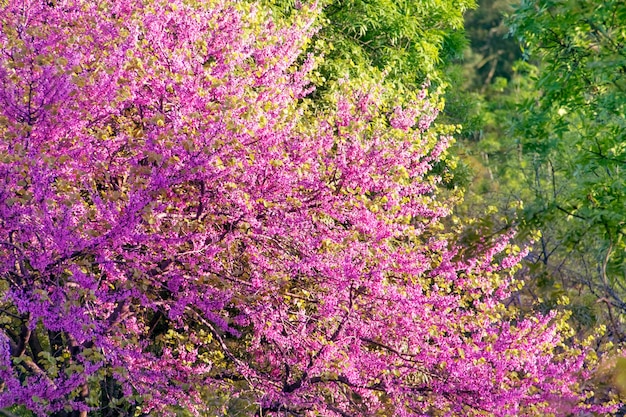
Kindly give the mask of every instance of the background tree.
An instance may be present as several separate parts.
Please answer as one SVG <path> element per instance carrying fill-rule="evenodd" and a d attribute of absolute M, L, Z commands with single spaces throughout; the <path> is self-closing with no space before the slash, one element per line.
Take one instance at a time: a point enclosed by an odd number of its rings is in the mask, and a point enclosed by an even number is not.
<path fill-rule="evenodd" d="M 464 86 L 465 91 L 454 90 L 447 93 L 445 114 L 448 119 L 464 125 L 457 151 L 477 175 L 456 214 L 464 218 L 473 213 L 489 213 L 476 225 L 476 229 L 498 231 L 516 224 L 524 235 L 538 231 L 535 245 L 519 275 L 528 283 L 517 301 L 542 311 L 565 310 L 570 312 L 578 332 L 584 334 L 605 325 L 609 328 L 606 336 L 596 347 L 598 354 L 616 351 L 612 344 L 623 339 L 621 304 L 623 259 L 612 252 L 610 235 L 621 241 L 619 230 L 623 215 L 621 183 L 606 179 L 619 177 L 619 163 L 610 168 L 600 163 L 597 146 L 621 147 L 620 132 L 612 124 L 620 125 L 621 90 L 612 80 L 619 80 L 621 34 L 619 27 L 623 6 L 617 3 L 604 4 L 596 11 L 596 2 L 525 2 L 507 11 L 503 2 L 482 1 L 477 12 L 468 13 L 466 26 L 472 40 L 472 50 L 466 54 L 466 61 L 453 72 L 453 83 Z M 476 63 L 486 62 L 482 54 L 487 50 L 498 50 L 505 41 L 514 46 L 519 42 L 525 61 L 509 60 L 515 56 L 503 53 L 496 56 L 507 57 L 508 64 L 497 66 L 491 83 L 486 85 Z M 510 23 L 515 39 L 490 38 L 489 33 L 506 33 L 504 13 L 511 14 Z M 593 202 L 598 191 L 616 205 L 602 205 Z M 611 375 L 603 375 L 599 386 L 612 385 Z M 507 67 L 513 72 L 500 72 L 501 78 L 494 75 Z M 495 14 L 500 20 L 487 18 Z"/>
<path fill-rule="evenodd" d="M 439 84 L 445 84 L 446 80 L 443 69 L 453 58 L 462 54 L 466 42 L 463 29 L 465 12 L 475 7 L 475 0 L 424 2 L 401 0 L 392 1 L 382 0 L 369 1 L 357 0 L 325 0 L 321 2 L 322 10 L 319 19 L 320 29 L 314 38 L 319 49 L 324 53 L 326 58 L 319 69 L 326 80 L 350 76 L 357 78 L 364 74 L 386 70 L 388 81 L 393 81 L 396 89 L 401 87 L 417 90 L 426 79 Z M 300 3 L 289 0 L 267 0 L 282 16 L 288 15 L 299 7 Z"/>
<path fill-rule="evenodd" d="M 585 1 L 528 1 L 522 3 L 511 20 L 512 30 L 521 40 L 528 54 L 541 60 L 541 70 L 534 87 L 540 94 L 525 103 L 523 117 L 517 127 L 517 133 L 522 139 L 525 154 L 532 158 L 532 168 L 535 172 L 537 199 L 533 208 L 535 221 L 546 229 L 552 229 L 540 254 L 544 263 L 595 296 L 606 308 L 611 340 L 624 342 L 620 316 L 626 312 L 625 296 L 626 268 L 624 233 L 624 206 L 626 189 L 623 172 L 626 160 L 623 136 L 625 132 L 624 115 L 625 96 L 622 76 L 626 56 L 623 47 L 625 40 L 626 6 L 620 1 L 597 2 Z"/>

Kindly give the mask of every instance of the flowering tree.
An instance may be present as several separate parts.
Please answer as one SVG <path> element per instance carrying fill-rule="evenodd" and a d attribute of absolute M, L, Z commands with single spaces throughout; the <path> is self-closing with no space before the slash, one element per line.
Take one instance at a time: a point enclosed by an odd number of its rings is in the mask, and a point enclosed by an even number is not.
<path fill-rule="evenodd" d="M 295 27 L 276 28 L 262 11 L 223 0 L 127 0 L 123 2 L 12 0 L 0 9 L 0 182 L 0 407 L 20 406 L 41 416 L 132 415 L 167 412 L 174 405 L 198 412 L 212 404 L 239 400 L 244 411 L 259 415 L 387 415 L 410 416 L 535 415 L 562 414 L 584 407 L 584 350 L 567 348 L 556 317 L 518 317 L 502 305 L 510 284 L 505 273 L 521 256 L 501 240 L 467 252 L 445 239 L 440 220 L 449 209 L 436 195 L 437 178 L 428 171 L 445 150 L 447 140 L 428 129 L 438 110 L 424 91 L 395 107 L 375 88 L 356 90 L 347 82 L 330 89 L 331 110 L 307 106 L 307 74 L 315 63 L 311 56 L 296 66 L 300 51 L 310 34 L 308 9 Z"/>

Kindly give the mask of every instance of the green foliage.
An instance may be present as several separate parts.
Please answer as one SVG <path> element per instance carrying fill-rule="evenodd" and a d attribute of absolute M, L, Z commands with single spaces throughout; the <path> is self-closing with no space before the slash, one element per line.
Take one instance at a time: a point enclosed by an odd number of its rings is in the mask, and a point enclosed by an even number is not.
<path fill-rule="evenodd" d="M 466 202 L 460 213 L 469 216 L 484 212 L 485 207 L 494 204 L 509 213 L 514 212 L 522 196 L 517 193 L 503 197 L 503 190 L 522 189 L 519 176 L 507 173 L 521 169 L 519 140 L 507 132 L 517 116 L 516 106 L 520 101 L 532 94 L 528 79 L 529 67 L 520 64 L 521 53 L 518 43 L 507 35 L 507 29 L 504 23 L 504 15 L 510 12 L 515 1 L 479 0 L 477 9 L 466 13 L 466 32 L 472 45 L 464 51 L 463 58 L 447 69 L 447 76 L 454 87 L 446 91 L 445 121 L 462 126 L 454 152 L 461 157 L 460 168 L 473 172 L 474 178 L 468 185 Z"/>
<path fill-rule="evenodd" d="M 511 21 L 511 30 L 523 43 L 527 55 L 541 60 L 543 66 L 534 86 L 540 93 L 537 98 L 524 103 L 522 116 L 516 132 L 523 139 L 524 153 L 534 161 L 537 188 L 545 190 L 541 195 L 544 212 L 540 216 L 542 225 L 555 218 L 562 229 L 555 236 L 555 249 L 561 258 L 574 255 L 579 259 L 575 269 L 581 280 L 614 308 L 626 314 L 626 243 L 624 239 L 626 220 L 624 209 L 626 205 L 626 183 L 624 173 L 626 166 L 626 84 L 623 79 L 626 68 L 626 3 L 615 0 L 600 2 L 584 0 L 568 1 L 540 0 L 522 2 Z"/>
<path fill-rule="evenodd" d="M 552 13 L 541 13 L 527 2 L 513 9 L 517 2 L 482 0 L 477 10 L 468 14 L 466 24 L 472 47 L 465 54 L 465 60 L 450 72 L 453 84 L 464 87 L 448 91 L 446 95 L 446 119 L 464 125 L 456 151 L 462 155 L 462 161 L 473 170 L 475 177 L 466 194 L 465 204 L 457 209 L 457 215 L 464 217 L 490 212 L 490 206 L 499 211 L 481 217 L 481 227 L 495 231 L 512 226 L 518 228 L 520 241 L 533 239 L 535 243 L 522 271 L 517 274 L 526 281 L 526 287 L 518 296 L 517 302 L 545 311 L 557 309 L 568 311 L 577 329 L 584 334 L 603 322 L 609 324 L 608 338 L 612 338 L 619 320 L 611 318 L 605 302 L 597 302 L 607 296 L 600 273 L 607 247 L 605 237 L 592 231 L 601 229 L 583 218 L 580 212 L 565 211 L 578 197 L 589 206 L 593 206 L 587 196 L 592 192 L 597 194 L 598 168 L 590 169 L 587 156 L 581 155 L 581 138 L 572 138 L 579 130 L 569 112 L 565 115 L 560 106 L 550 107 L 560 95 L 579 95 L 580 83 L 570 90 L 551 81 L 562 82 L 559 70 L 551 68 L 572 66 L 563 55 L 552 55 L 558 46 L 542 44 L 533 49 L 530 42 L 525 43 L 525 61 L 520 47 L 522 20 L 531 39 L 537 39 L 542 33 L 549 39 L 551 19 L 567 16 L 565 9 Z M 515 36 L 508 36 L 504 16 L 513 12 L 512 23 L 517 31 Z M 588 122 L 595 119 L 595 110 L 583 108 Z M 561 29 L 566 32 L 572 26 L 566 21 Z M 603 72 L 611 71 L 608 60 L 604 65 Z M 607 271 L 614 269 L 616 264 L 607 262 Z M 609 298 L 618 295 L 613 285 Z"/>
<path fill-rule="evenodd" d="M 325 0 L 320 3 L 324 10 L 319 20 L 320 30 L 317 35 L 316 45 L 327 56 L 320 70 L 326 78 L 335 79 L 347 76 L 356 77 L 368 72 L 387 71 L 389 80 L 395 81 L 395 87 L 402 85 L 409 88 L 417 88 L 426 79 L 445 85 L 445 78 L 442 70 L 446 64 L 461 54 L 466 44 L 463 28 L 465 12 L 475 7 L 475 0 L 449 0 L 427 1 L 391 0 Z M 299 3 L 292 0 L 266 0 L 281 16 L 290 17 Z"/>

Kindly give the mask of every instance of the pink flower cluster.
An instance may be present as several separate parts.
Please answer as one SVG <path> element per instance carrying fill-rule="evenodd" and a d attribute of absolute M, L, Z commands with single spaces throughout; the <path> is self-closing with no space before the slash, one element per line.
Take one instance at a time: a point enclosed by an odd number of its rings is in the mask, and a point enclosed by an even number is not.
<path fill-rule="evenodd" d="M 344 83 L 334 98 L 338 108 L 306 114 L 303 100 L 311 90 L 306 78 L 315 60 L 310 56 L 299 68 L 295 63 L 310 36 L 313 10 L 302 7 L 303 23 L 290 27 L 262 23 L 264 12 L 227 1 L 129 0 L 115 2 L 10 0 L 0 10 L 0 408 L 20 404 L 42 416 L 69 409 L 78 416 L 114 405 L 129 412 L 164 413 L 173 405 L 197 411 L 223 397 L 246 399 L 259 415 L 371 415 L 421 416 L 526 415 L 576 409 L 586 397 L 575 385 L 583 366 L 583 353 L 558 348 L 563 340 L 552 316 L 511 319 L 500 304 L 509 291 L 493 257 L 507 245 L 464 260 L 458 247 L 433 235 L 449 208 L 435 198 L 436 187 L 427 172 L 448 145 L 445 137 L 433 145 L 426 132 L 437 114 L 422 91 L 411 108 L 396 108 L 389 120 L 377 110 L 376 94 L 363 95 Z"/>

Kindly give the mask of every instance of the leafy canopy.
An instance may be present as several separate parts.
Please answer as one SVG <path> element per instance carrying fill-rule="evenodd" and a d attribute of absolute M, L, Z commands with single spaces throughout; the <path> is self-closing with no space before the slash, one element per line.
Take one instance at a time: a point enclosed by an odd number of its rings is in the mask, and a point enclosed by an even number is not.
<path fill-rule="evenodd" d="M 540 202 L 542 208 L 537 217 L 541 219 L 560 218 L 563 226 L 559 228 L 558 245 L 554 249 L 560 257 L 580 260 L 575 274 L 580 282 L 590 288 L 597 297 L 606 300 L 608 306 L 621 314 L 626 313 L 624 285 L 626 281 L 626 252 L 624 206 L 626 199 L 626 186 L 624 172 L 626 161 L 625 123 L 626 111 L 626 86 L 623 78 L 626 62 L 625 42 L 626 6 L 622 1 L 597 2 L 584 0 L 570 1 L 536 0 L 523 2 L 511 20 L 512 31 L 523 43 L 529 56 L 542 62 L 534 88 L 539 92 L 522 107 L 522 119 L 517 126 L 517 132 L 522 138 L 525 152 L 534 157 L 538 183 L 545 191 Z M 620 340 L 620 330 L 614 326 L 616 338 Z"/>
<path fill-rule="evenodd" d="M 316 48 L 324 54 L 326 58 L 320 67 L 320 72 L 326 79 L 333 80 L 347 76 L 357 77 L 382 71 L 387 72 L 387 82 L 393 82 L 396 88 L 400 86 L 411 89 L 418 89 L 425 79 L 445 85 L 446 79 L 442 69 L 452 58 L 461 54 L 466 42 L 463 31 L 464 13 L 475 7 L 475 0 L 410 1 L 406 0 L 322 0 L 319 18 L 320 29 L 314 36 Z M 291 16 L 303 2 L 290 0 L 264 0 L 282 16 Z"/>

